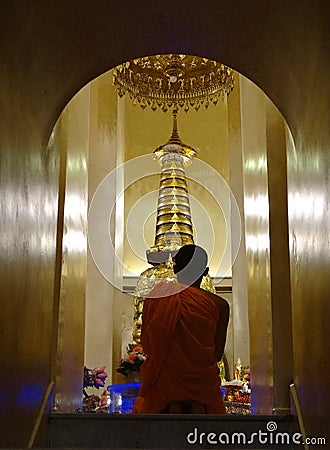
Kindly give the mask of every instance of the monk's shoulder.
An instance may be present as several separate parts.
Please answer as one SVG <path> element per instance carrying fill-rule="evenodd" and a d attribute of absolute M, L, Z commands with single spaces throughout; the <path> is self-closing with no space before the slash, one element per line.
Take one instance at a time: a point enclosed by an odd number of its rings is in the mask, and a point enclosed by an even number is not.
<path fill-rule="evenodd" d="M 202 291 L 211 298 L 214 302 L 218 308 L 222 315 L 228 315 L 229 313 L 229 303 L 223 298 L 211 292 L 204 290 Z"/>

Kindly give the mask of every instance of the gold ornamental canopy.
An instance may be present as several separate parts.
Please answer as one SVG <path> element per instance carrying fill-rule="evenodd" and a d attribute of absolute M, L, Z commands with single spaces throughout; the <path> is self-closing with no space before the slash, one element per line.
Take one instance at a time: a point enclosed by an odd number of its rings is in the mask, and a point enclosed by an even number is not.
<path fill-rule="evenodd" d="M 143 108 L 149 106 L 152 110 L 161 109 L 165 112 L 172 108 L 181 108 L 186 112 L 191 108 L 198 110 L 201 106 L 208 107 L 210 103 L 217 104 L 219 99 L 228 96 L 234 87 L 234 71 L 223 64 L 204 58 L 180 54 L 166 54 L 142 57 L 124 63 L 114 68 L 114 84 L 120 97 L 127 93 L 135 105 L 139 105 Z"/>

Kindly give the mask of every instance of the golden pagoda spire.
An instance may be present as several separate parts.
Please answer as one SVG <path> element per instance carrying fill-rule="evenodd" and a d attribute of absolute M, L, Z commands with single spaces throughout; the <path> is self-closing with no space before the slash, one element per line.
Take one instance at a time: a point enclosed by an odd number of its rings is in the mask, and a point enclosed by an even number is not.
<path fill-rule="evenodd" d="M 162 169 L 160 180 L 154 245 L 146 253 L 148 262 L 154 267 L 146 269 L 140 276 L 136 287 L 134 301 L 133 338 L 136 343 L 140 343 L 141 333 L 143 303 L 145 298 L 157 283 L 161 281 L 170 283 L 178 282 L 173 270 L 172 258 L 182 246 L 194 243 L 193 227 L 191 217 L 189 197 L 184 168 L 189 165 L 197 154 L 196 150 L 182 142 L 179 136 L 177 124 L 177 108 L 173 108 L 173 125 L 171 137 L 167 143 L 159 147 L 153 152 L 155 160 L 159 163 Z M 216 292 L 211 278 L 208 274 L 202 279 L 201 287 L 211 292 Z"/>
<path fill-rule="evenodd" d="M 197 156 L 196 150 L 182 142 L 179 136 L 177 124 L 177 115 L 178 111 L 176 107 L 173 111 L 173 126 L 171 136 L 167 143 L 157 148 L 154 152 L 154 158 L 159 163 L 162 168 L 160 180 L 154 245 L 147 253 L 148 262 L 152 264 L 157 264 L 168 261 L 171 255 L 177 251 L 181 246 L 194 243 L 193 230 L 188 192 L 184 167 L 190 164 L 193 157 Z"/>

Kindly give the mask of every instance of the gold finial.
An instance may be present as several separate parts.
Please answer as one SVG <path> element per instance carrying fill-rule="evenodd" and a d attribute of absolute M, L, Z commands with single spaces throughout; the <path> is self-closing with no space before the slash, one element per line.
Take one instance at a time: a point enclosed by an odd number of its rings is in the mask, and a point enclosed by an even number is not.
<path fill-rule="evenodd" d="M 181 158 L 184 166 L 188 166 L 191 162 L 192 158 L 197 156 L 197 151 L 192 147 L 182 142 L 179 136 L 177 123 L 178 109 L 173 107 L 172 115 L 173 119 L 172 124 L 172 133 L 170 138 L 164 145 L 160 146 L 154 150 L 154 157 L 163 168 L 164 165 L 164 161 L 167 160 L 168 164 L 172 163 L 172 169 L 177 167 L 176 161 Z M 172 154 L 172 158 L 169 156 Z M 174 156 L 176 153 L 177 157 Z"/>
<path fill-rule="evenodd" d="M 178 108 L 176 107 L 174 107 L 172 113 L 173 120 L 172 133 L 169 143 L 181 143 L 178 132 L 177 120 L 178 112 Z"/>

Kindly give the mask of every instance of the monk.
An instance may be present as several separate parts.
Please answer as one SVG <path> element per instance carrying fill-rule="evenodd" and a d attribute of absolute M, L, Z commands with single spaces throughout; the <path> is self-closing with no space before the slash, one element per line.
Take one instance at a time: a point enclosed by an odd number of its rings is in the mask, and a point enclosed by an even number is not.
<path fill-rule="evenodd" d="M 178 283 L 158 283 L 145 300 L 143 309 L 141 337 L 142 345 L 147 358 L 141 369 L 141 386 L 139 395 L 134 406 L 133 413 L 158 413 L 225 414 L 225 409 L 220 390 L 220 380 L 217 362 L 221 360 L 224 351 L 229 315 L 229 305 L 224 299 L 200 288 L 201 279 L 208 273 L 207 253 L 200 247 L 195 245 L 186 245 L 181 248 L 174 257 L 174 271 L 177 275 Z"/>

